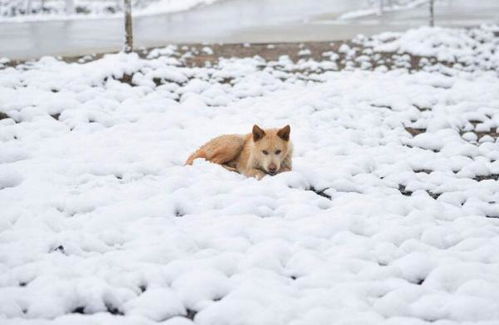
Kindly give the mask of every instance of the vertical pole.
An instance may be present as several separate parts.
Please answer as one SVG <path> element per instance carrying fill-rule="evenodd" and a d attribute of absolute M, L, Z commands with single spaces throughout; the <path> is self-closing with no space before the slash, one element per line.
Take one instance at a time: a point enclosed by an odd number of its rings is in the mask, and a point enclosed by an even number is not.
<path fill-rule="evenodd" d="M 26 0 L 26 7 L 25 11 L 27 11 L 24 13 L 28 15 L 32 14 L 32 0 Z"/>
<path fill-rule="evenodd" d="M 132 15 L 131 0 L 124 0 L 124 4 L 125 26 L 125 42 L 124 49 L 123 49 L 125 53 L 129 53 L 133 51 L 133 34 L 132 19 Z"/>
<path fill-rule="evenodd" d="M 66 0 L 66 2 L 65 11 L 67 15 L 72 14 L 73 14 L 75 10 L 74 1 L 75 0 Z"/>
<path fill-rule="evenodd" d="M 429 0 L 430 19 L 429 23 L 430 27 L 434 27 L 434 0 Z"/>

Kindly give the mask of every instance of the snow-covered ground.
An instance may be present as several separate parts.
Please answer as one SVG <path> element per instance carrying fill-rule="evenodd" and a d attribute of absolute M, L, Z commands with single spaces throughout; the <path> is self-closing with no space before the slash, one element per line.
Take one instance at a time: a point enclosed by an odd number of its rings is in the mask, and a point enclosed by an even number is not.
<path fill-rule="evenodd" d="M 355 45 L 339 48 L 348 61 L 337 63 L 338 53 L 330 52 L 320 63 L 305 59 L 295 64 L 284 58 L 270 63 L 258 58 L 226 59 L 209 68 L 181 67 L 172 47 L 153 51 L 147 59 L 120 54 L 85 63 L 66 63 L 49 57 L 11 68 L 4 59 L 0 75 L 0 258 L 0 324 L 201 324 L 226 325 L 331 324 L 499 324 L 499 153 L 497 131 L 499 124 L 499 41 L 492 27 L 465 31 L 425 28 L 401 34 L 382 34 L 371 39 L 357 38 Z M 295 146 L 294 171 L 256 181 L 201 160 L 189 167 L 182 166 L 188 154 L 211 137 L 225 133 L 247 133 L 255 122 L 267 128 L 291 124 Z M 422 71 L 407 72 L 411 58 L 402 52 L 438 56 L 446 64 L 429 64 L 430 59 L 421 59 Z M 399 51 L 392 67 L 371 69 L 370 59 L 385 60 L 381 50 Z M 346 69 L 338 72 L 336 66 L 345 63 Z"/>
<path fill-rule="evenodd" d="M 123 0 L 35 0 L 0 0 L 0 21 L 7 22 L 31 21 L 44 20 L 110 17 L 122 16 L 123 8 Z M 155 15 L 186 10 L 201 5 L 211 4 L 219 0 L 132 0 L 134 11 L 134 15 L 138 16 L 147 15 Z"/>

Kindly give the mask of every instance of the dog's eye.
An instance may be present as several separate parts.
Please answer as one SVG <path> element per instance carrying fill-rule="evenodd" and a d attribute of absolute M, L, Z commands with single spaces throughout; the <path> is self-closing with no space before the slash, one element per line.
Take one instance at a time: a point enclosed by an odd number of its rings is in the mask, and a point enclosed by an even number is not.
<path fill-rule="evenodd" d="M 279 155 L 281 152 L 281 150 L 276 150 L 275 153 L 277 155 Z"/>
<path fill-rule="evenodd" d="M 268 151 L 264 150 L 262 151 L 264 155 L 268 155 Z"/>

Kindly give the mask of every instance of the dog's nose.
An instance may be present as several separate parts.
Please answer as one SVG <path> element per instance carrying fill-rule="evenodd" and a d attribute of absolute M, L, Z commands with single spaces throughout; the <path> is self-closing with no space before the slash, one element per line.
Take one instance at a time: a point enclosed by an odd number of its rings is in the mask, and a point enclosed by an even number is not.
<path fill-rule="evenodd" d="M 277 166 L 273 164 L 270 164 L 268 168 L 269 174 L 274 175 L 276 174 L 277 170 Z"/>

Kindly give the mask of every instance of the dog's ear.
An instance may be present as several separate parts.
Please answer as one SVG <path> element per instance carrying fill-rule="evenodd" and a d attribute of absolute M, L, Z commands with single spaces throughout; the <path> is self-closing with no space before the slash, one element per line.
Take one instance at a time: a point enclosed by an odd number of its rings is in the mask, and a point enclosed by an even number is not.
<path fill-rule="evenodd" d="M 252 130 L 253 138 L 255 142 L 259 140 L 265 136 L 265 131 L 258 126 L 256 125 L 254 125 Z"/>
<path fill-rule="evenodd" d="M 290 127 L 291 126 L 287 125 L 279 130 L 278 130 L 277 134 L 282 140 L 287 141 L 289 140 L 290 136 Z"/>

